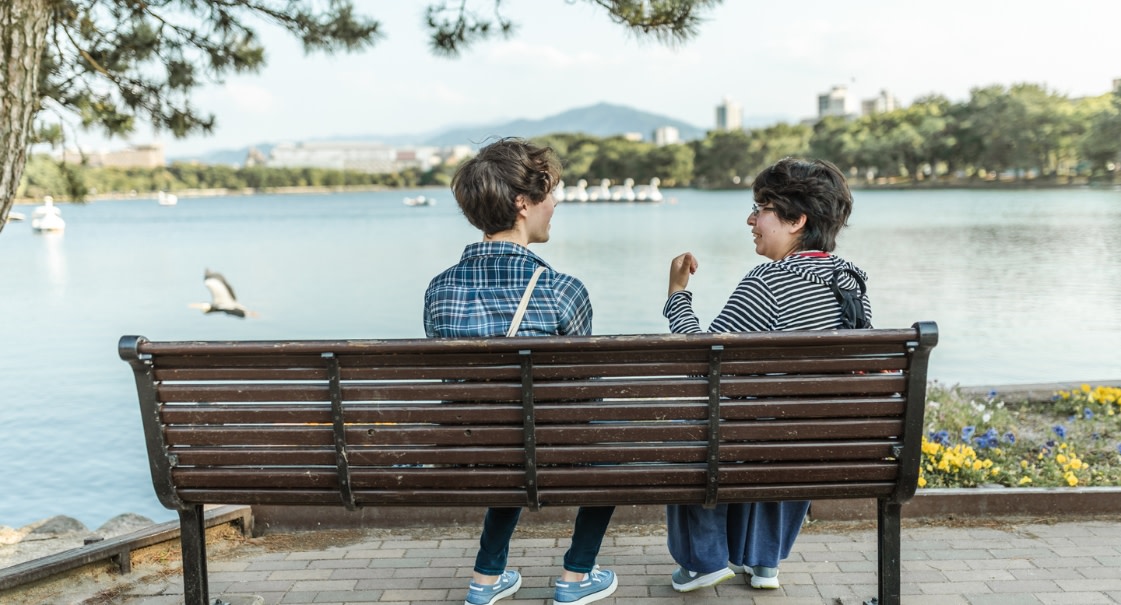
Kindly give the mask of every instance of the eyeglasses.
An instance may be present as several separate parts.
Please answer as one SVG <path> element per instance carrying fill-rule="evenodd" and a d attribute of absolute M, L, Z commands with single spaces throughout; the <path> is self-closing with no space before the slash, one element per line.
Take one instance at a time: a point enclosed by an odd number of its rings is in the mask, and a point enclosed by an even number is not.
<path fill-rule="evenodd" d="M 761 212 L 766 211 L 774 211 L 773 207 L 769 205 L 761 206 L 757 204 L 753 204 L 751 214 L 753 216 L 758 216 Z"/>

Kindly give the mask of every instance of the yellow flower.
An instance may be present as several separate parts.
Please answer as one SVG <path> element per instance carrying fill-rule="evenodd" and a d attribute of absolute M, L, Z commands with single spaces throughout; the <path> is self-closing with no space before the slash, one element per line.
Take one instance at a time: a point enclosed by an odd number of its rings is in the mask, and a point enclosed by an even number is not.
<path fill-rule="evenodd" d="M 1030 477 L 1024 476 L 1019 480 L 1018 484 L 1021 485 L 1032 483 L 1032 479 Z"/>
<path fill-rule="evenodd" d="M 1066 464 L 1068 461 L 1068 457 L 1062 454 L 1058 454 L 1055 459 L 1057 463 L 1062 464 Z"/>
<path fill-rule="evenodd" d="M 923 477 L 919 477 L 918 482 L 918 487 L 925 487 L 927 483 L 926 479 Z"/>
<path fill-rule="evenodd" d="M 1079 459 L 1076 458 L 1070 462 L 1070 467 L 1075 470 L 1079 470 L 1083 468 L 1083 462 Z"/>
<path fill-rule="evenodd" d="M 994 465 L 993 464 L 992 460 L 989 459 L 985 459 L 983 463 L 983 467 L 986 468 L 990 468 Z"/>
<path fill-rule="evenodd" d="M 1087 384 L 1082 384 L 1081 386 L 1081 390 L 1086 393 L 1088 393 L 1091 391 L 1091 387 Z"/>
<path fill-rule="evenodd" d="M 1077 477 L 1072 473 L 1068 473 L 1065 477 L 1068 484 L 1072 487 L 1078 485 L 1079 481 Z"/>
<path fill-rule="evenodd" d="M 984 466 L 982 462 L 978 460 L 973 462 L 972 468 L 974 471 L 978 471 L 982 469 Z"/>

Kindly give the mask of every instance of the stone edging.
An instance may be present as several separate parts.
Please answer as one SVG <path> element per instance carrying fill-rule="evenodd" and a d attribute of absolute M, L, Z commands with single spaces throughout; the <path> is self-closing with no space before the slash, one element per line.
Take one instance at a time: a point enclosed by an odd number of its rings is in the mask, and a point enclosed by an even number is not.
<path fill-rule="evenodd" d="M 903 518 L 962 518 L 996 516 L 1071 517 L 1113 516 L 1121 513 L 1121 487 L 1093 487 L 1089 488 L 997 488 L 921 489 L 902 507 Z M 474 527 L 481 523 L 482 509 L 462 507 L 448 508 L 424 507 L 402 508 L 397 507 L 365 508 L 350 512 L 338 507 L 253 506 L 255 529 L 262 533 L 325 529 L 425 526 L 437 525 Z M 823 520 L 876 520 L 876 503 L 874 499 L 815 500 L 810 513 L 812 518 Z M 619 506 L 611 523 L 647 524 L 664 522 L 664 508 L 660 506 Z M 534 512 L 526 511 L 522 517 L 522 524 L 573 522 L 576 508 L 557 507 Z"/>

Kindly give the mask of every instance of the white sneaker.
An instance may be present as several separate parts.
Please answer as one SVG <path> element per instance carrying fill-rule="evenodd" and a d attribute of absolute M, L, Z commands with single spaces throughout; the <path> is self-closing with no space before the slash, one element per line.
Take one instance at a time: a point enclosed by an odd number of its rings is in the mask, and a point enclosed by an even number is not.
<path fill-rule="evenodd" d="M 761 589 L 776 589 L 781 587 L 778 578 L 778 568 L 774 568 L 761 566 L 755 566 L 750 569 L 751 574 L 749 582 L 752 588 Z"/>
<path fill-rule="evenodd" d="M 714 586 L 722 582 L 735 576 L 735 573 L 728 567 L 712 572 L 706 574 L 702 574 L 679 567 L 671 576 L 671 580 L 674 590 L 681 592 L 687 592 L 706 587 Z"/>

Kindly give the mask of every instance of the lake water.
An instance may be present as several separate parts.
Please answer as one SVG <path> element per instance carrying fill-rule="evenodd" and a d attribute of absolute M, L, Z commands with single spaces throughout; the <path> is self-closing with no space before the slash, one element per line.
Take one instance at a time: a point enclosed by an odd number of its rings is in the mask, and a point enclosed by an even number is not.
<path fill-rule="evenodd" d="M 429 278 L 457 260 L 465 244 L 478 239 L 446 191 L 424 191 L 439 201 L 432 207 L 406 207 L 401 198 L 416 191 L 183 199 L 174 207 L 160 206 L 152 199 L 61 206 L 68 229 L 60 235 L 34 234 L 26 222 L 9 224 L 0 235 L 0 394 L 0 525 L 17 527 L 58 514 L 73 515 L 93 530 L 118 513 L 135 512 L 162 522 L 176 517 L 157 502 L 152 489 L 131 369 L 117 357 L 116 344 L 122 334 L 140 334 L 155 340 L 194 339 L 398 338 L 423 336 L 420 302 Z M 876 327 L 904 327 L 922 319 L 938 321 L 942 340 L 931 356 L 931 377 L 947 384 L 976 385 L 1121 379 L 1121 264 L 1112 252 L 1121 236 L 1121 190 L 971 191 L 928 192 L 857 191 L 855 210 L 837 251 L 868 271 Z M 749 193 L 678 190 L 663 204 L 561 204 L 553 218 L 553 241 L 533 248 L 556 268 L 583 278 L 592 294 L 596 334 L 665 332 L 661 312 L 670 258 L 689 249 L 701 260 L 692 282 L 701 322 L 712 319 L 744 272 L 764 259 L 755 255 L 745 221 L 751 202 Z M 245 304 L 261 316 L 245 320 L 189 309 L 187 303 L 209 300 L 201 278 L 206 267 L 223 272 Z"/>

